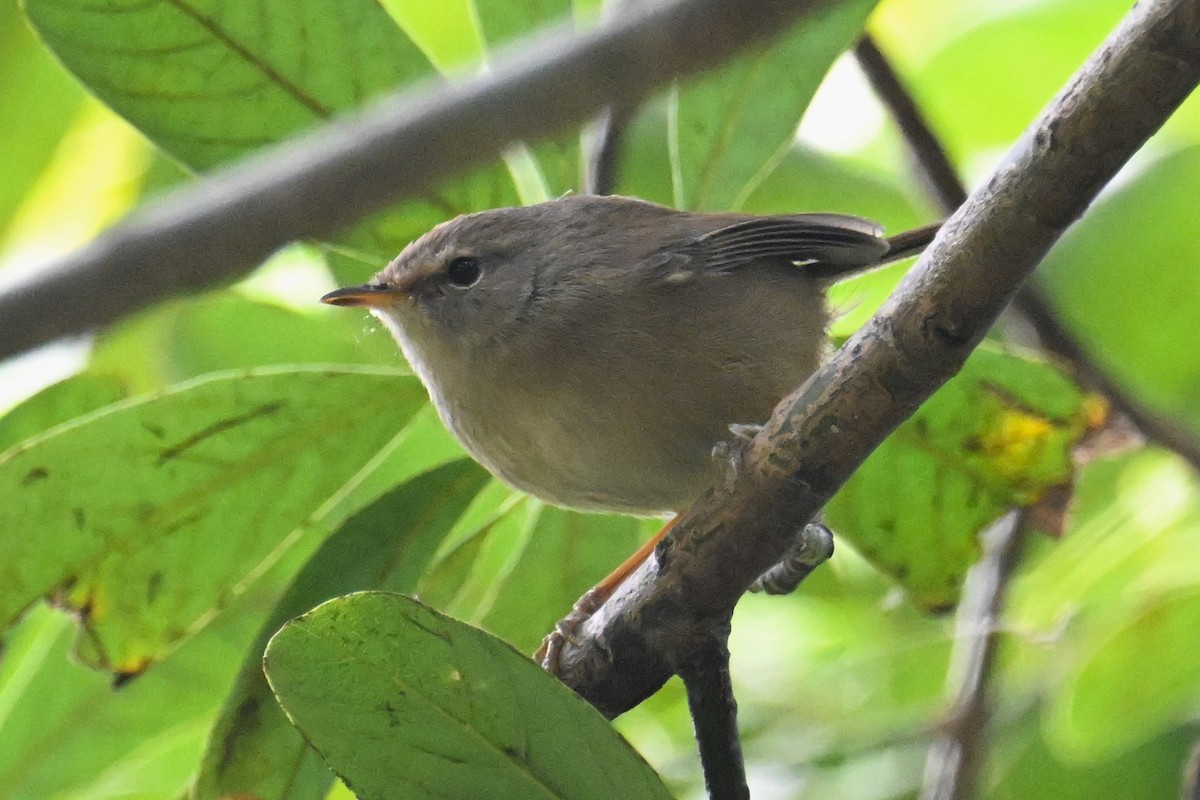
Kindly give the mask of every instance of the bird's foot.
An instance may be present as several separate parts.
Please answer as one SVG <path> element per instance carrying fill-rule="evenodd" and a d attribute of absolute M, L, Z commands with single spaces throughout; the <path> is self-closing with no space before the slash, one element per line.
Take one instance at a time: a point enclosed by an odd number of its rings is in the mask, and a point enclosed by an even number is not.
<path fill-rule="evenodd" d="M 719 442 L 712 447 L 711 456 L 714 460 L 723 461 L 731 460 L 741 448 L 746 446 L 764 426 L 757 424 L 730 424 L 727 429 L 733 434 L 733 439 Z"/>
<path fill-rule="evenodd" d="M 791 593 L 819 565 L 831 557 L 834 550 L 834 540 L 832 532 L 820 521 L 807 524 L 797 534 L 790 549 L 780 561 L 761 575 L 750 587 L 750 591 L 776 595 Z"/>
<path fill-rule="evenodd" d="M 552 675 L 560 676 L 560 658 L 565 644 L 578 644 L 576 635 L 581 625 L 597 612 L 628 577 L 649 558 L 657 546 L 670 531 L 678 520 L 678 515 L 670 521 L 602 581 L 594 586 L 577 601 L 570 612 L 555 625 L 555 630 L 546 637 L 532 658 Z"/>
<path fill-rule="evenodd" d="M 569 613 L 555 624 L 555 629 L 544 638 L 539 648 L 533 655 L 533 660 L 549 673 L 558 677 L 562 650 L 566 643 L 579 644 L 576 635 L 581 625 L 585 622 L 606 602 L 613 590 L 600 584 L 593 587 L 576 601 Z"/>

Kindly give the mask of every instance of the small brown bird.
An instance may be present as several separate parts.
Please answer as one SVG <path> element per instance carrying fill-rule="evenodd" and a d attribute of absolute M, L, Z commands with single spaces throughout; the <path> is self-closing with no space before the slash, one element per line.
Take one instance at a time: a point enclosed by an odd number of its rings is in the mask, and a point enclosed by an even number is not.
<path fill-rule="evenodd" d="M 830 317 L 823 292 L 836 279 L 919 252 L 933 236 L 936 225 L 886 240 L 876 223 L 831 213 L 766 216 L 683 212 L 625 197 L 576 195 L 528 207 L 499 209 L 461 216 L 439 226 L 406 247 L 370 284 L 337 290 L 321 298 L 328 304 L 369 307 L 388 327 L 429 392 L 443 421 L 473 456 L 507 484 L 563 507 L 651 514 L 681 510 L 694 501 L 713 478 L 712 449 L 730 438 L 730 425 L 763 423 L 780 398 L 804 381 L 820 362 Z"/>

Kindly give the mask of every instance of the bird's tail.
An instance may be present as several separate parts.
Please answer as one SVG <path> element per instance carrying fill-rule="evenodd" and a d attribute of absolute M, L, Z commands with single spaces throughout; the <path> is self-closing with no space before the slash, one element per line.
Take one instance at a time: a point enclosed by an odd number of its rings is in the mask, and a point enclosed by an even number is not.
<path fill-rule="evenodd" d="M 891 263 L 912 256 L 920 254 L 931 242 L 941 228 L 943 222 L 939 221 L 925 226 L 907 231 L 888 238 L 889 248 L 881 260 L 881 264 Z"/>

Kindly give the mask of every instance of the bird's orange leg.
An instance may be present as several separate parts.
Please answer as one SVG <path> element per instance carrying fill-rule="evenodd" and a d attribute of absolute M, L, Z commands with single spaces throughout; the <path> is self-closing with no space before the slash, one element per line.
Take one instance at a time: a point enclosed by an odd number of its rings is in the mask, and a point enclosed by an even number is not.
<path fill-rule="evenodd" d="M 607 576 L 585 593 L 574 605 L 569 614 L 557 623 L 553 632 L 546 636 L 533 658 L 549 672 L 556 675 L 558 671 L 558 661 L 564 641 L 573 641 L 573 635 L 580 625 L 593 615 L 615 592 L 618 587 L 652 554 L 655 548 L 672 529 L 680 517 L 677 515 Z"/>

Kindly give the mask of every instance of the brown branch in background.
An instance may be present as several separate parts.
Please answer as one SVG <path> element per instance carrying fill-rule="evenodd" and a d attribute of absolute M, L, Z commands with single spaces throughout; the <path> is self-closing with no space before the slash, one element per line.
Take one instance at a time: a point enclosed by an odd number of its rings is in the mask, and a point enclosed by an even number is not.
<path fill-rule="evenodd" d="M 1124 416 L 1149 440 L 1171 450 L 1184 459 L 1196 470 L 1200 472 L 1200 439 L 1169 417 L 1155 413 L 1123 387 L 1093 359 L 1091 355 L 1060 319 L 1044 293 L 1034 285 L 1029 285 L 1014 300 L 1014 307 L 1033 327 L 1043 348 L 1066 362 L 1077 381 L 1108 398 L 1114 409 Z"/>
<path fill-rule="evenodd" d="M 725 474 L 679 520 L 654 553 L 564 647 L 559 662 L 559 677 L 606 714 L 616 715 L 645 699 L 721 625 L 748 586 L 783 556 L 799 526 L 809 521 L 885 437 L 958 370 L 1047 251 L 1140 146 L 1164 122 L 1200 80 L 1200 5 L 1193 0 L 1163 0 L 1137 5 L 1028 130 L 993 175 L 957 211 L 884 307 L 799 389 L 782 401 L 761 431 L 731 459 Z"/>
<path fill-rule="evenodd" d="M 889 60 L 870 36 L 866 35 L 859 40 L 854 49 L 856 60 L 875 93 L 888 110 L 899 128 L 914 160 L 919 174 L 930 191 L 936 198 L 944 214 L 950 214 L 966 201 L 968 194 L 945 148 Z"/>
<path fill-rule="evenodd" d="M 1100 366 L 1061 321 L 1044 293 L 1033 283 L 1021 288 L 1012 306 L 1032 325 L 1044 349 L 1066 362 L 1078 381 L 1106 396 L 1117 411 L 1127 417 L 1149 439 L 1175 452 L 1200 472 L 1200 439 L 1167 417 L 1156 414 L 1126 390 Z M 966 200 L 966 190 L 944 147 L 887 57 L 868 35 L 855 46 L 855 56 L 867 79 L 900 128 L 924 182 L 930 189 L 944 212 L 949 214 Z"/>
<path fill-rule="evenodd" d="M 0 293 L 0 359 L 64 336 L 82 334 L 168 297 L 219 285 L 244 275 L 276 249 L 298 239 L 327 237 L 402 199 L 417 197 L 442 180 L 492 161 L 512 142 L 537 140 L 582 124 L 604 107 L 631 108 L 656 89 L 676 79 L 720 64 L 742 49 L 769 38 L 833 0 L 746 0 L 732 5 L 725 0 L 675 0 L 644 5 L 581 37 L 565 31 L 529 42 L 521 58 L 502 62 L 490 73 L 458 85 L 430 84 L 400 93 L 356 117 L 331 123 L 189 185 L 106 232 L 91 244 L 46 267 L 33 279 Z"/>
<path fill-rule="evenodd" d="M 968 800 L 974 796 L 985 751 L 987 725 L 990 713 L 988 694 L 998 641 L 999 620 L 1009 580 L 1020 558 L 1021 545 L 1026 539 L 1026 511 L 1013 511 L 995 523 L 983 536 L 983 556 L 969 573 L 957 614 L 954 644 L 947 683 L 950 706 L 946 720 L 928 752 L 920 800 Z"/>
<path fill-rule="evenodd" d="M 703 645 L 693 654 L 689 662 L 678 667 L 678 673 L 684 682 L 698 746 L 709 800 L 750 800 L 737 725 L 737 709 L 730 676 L 728 643 L 729 621 L 714 630 Z"/>
<path fill-rule="evenodd" d="M 611 108 L 603 110 L 589 131 L 590 151 L 586 159 L 585 190 L 588 194 L 607 195 L 613 193 L 619 177 L 619 154 L 624 131 L 630 117 Z"/>
<path fill-rule="evenodd" d="M 1008 583 L 1016 565 L 1027 525 L 1024 512 L 1012 512 L 985 532 L 983 556 L 967 575 L 959 608 L 947 682 L 950 704 L 945 725 L 929 747 L 920 800 L 966 800 L 974 796 L 984 761 L 997 625 Z M 965 202 L 968 194 L 945 148 L 885 54 L 869 36 L 864 36 L 854 48 L 861 69 L 901 130 L 922 180 L 946 213 L 951 213 Z"/>
<path fill-rule="evenodd" d="M 603 109 L 584 133 L 584 191 L 589 194 L 608 195 L 614 193 L 619 177 L 619 156 L 625 129 L 637 110 L 636 106 L 612 106 Z M 602 4 L 602 23 L 607 24 L 623 15 L 633 11 L 640 5 L 645 6 L 645 0 L 605 0 Z"/>

